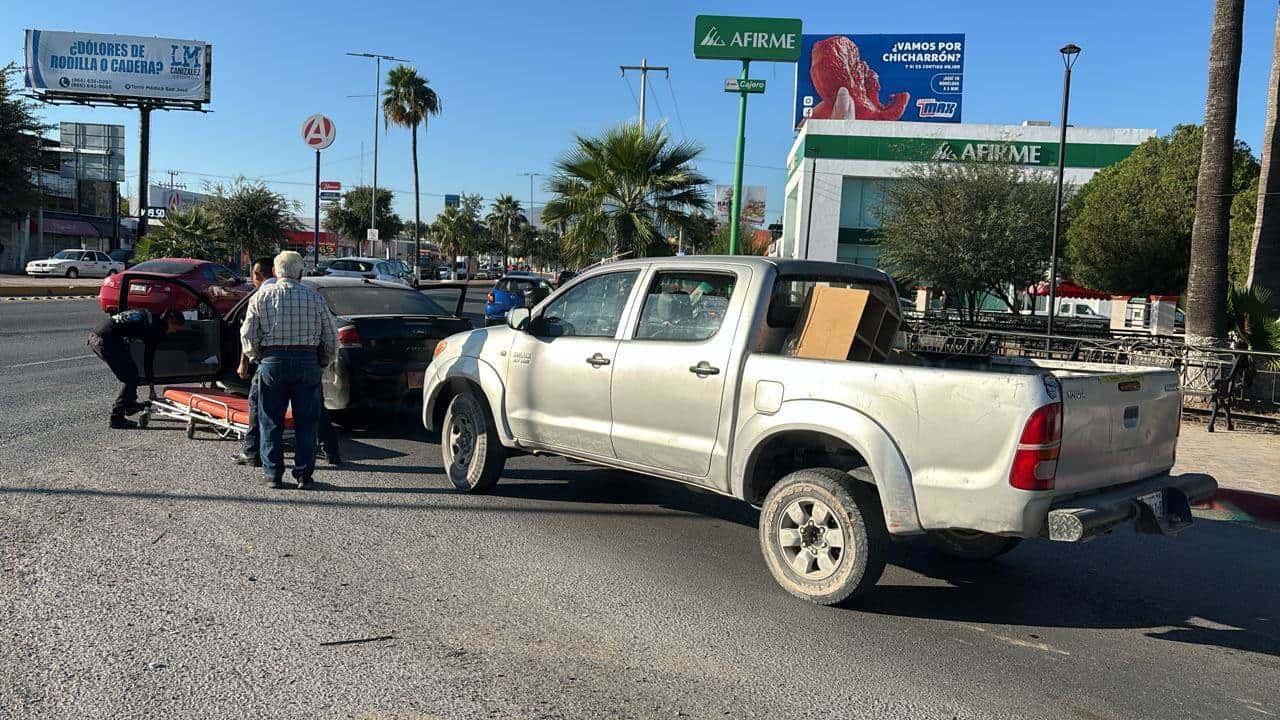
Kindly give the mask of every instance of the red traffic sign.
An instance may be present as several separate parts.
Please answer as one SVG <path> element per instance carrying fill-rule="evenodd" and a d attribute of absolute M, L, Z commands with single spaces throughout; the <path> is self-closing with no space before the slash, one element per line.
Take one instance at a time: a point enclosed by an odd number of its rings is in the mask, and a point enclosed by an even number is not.
<path fill-rule="evenodd" d="M 314 114 L 304 121 L 301 134 L 305 144 L 312 149 L 321 150 L 331 146 L 336 136 L 336 129 L 332 121 L 324 115 Z"/>
<path fill-rule="evenodd" d="M 338 181 L 321 181 L 319 189 L 323 191 L 339 191 L 341 188 L 341 183 Z"/>

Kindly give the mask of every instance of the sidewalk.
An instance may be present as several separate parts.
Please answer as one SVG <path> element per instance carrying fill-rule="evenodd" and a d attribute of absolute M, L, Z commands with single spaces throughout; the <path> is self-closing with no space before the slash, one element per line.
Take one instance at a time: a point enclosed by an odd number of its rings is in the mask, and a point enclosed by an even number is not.
<path fill-rule="evenodd" d="M 1219 520 L 1262 524 L 1269 527 L 1280 527 L 1280 435 L 1240 430 L 1228 432 L 1223 429 L 1225 423 L 1219 423 L 1217 433 L 1208 433 L 1204 424 L 1184 421 L 1178 445 L 1178 460 L 1173 472 L 1203 472 L 1214 476 L 1219 485 L 1219 492 L 1211 501 L 1195 509 L 1198 516 Z"/>

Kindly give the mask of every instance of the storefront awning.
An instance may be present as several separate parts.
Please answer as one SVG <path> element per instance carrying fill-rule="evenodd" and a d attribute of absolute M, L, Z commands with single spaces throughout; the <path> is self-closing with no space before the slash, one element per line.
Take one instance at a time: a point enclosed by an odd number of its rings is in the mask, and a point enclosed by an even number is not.
<path fill-rule="evenodd" d="M 1066 281 L 1058 283 L 1055 295 L 1059 298 L 1084 299 L 1110 299 L 1110 294 L 1088 289 Z M 1027 289 L 1030 294 L 1038 297 L 1048 295 L 1049 285 L 1047 281 L 1043 281 Z"/>
<path fill-rule="evenodd" d="M 85 221 L 45 217 L 42 230 L 46 233 L 85 237 L 101 237 L 99 231 L 91 224 Z M 33 218 L 31 222 L 31 232 L 35 233 L 38 229 L 37 221 Z"/>

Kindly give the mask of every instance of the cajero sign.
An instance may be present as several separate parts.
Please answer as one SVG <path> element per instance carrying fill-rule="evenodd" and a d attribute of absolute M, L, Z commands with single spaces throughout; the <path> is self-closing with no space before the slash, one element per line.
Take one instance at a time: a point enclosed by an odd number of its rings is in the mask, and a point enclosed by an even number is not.
<path fill-rule="evenodd" d="M 938 146 L 931 159 L 937 161 L 976 161 L 1005 162 L 1024 165 L 1042 165 L 1040 144 L 1004 142 L 993 141 L 989 142 L 955 141 L 944 140 Z"/>
<path fill-rule="evenodd" d="M 695 20 L 694 43 L 694 56 L 699 59 L 749 60 L 756 61 L 794 62 L 800 58 L 802 23 L 799 19 L 698 15 Z"/>

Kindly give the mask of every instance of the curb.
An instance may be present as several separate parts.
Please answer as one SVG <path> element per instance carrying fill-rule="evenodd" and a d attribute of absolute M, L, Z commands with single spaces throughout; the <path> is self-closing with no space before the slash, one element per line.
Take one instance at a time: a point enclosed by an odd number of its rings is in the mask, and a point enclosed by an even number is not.
<path fill-rule="evenodd" d="M 101 287 L 89 286 L 43 285 L 0 285 L 0 297 L 50 297 L 57 296 L 61 297 L 76 296 L 97 296 Z"/>
<path fill-rule="evenodd" d="M 1195 507 L 1200 515 L 1213 519 L 1238 522 L 1280 525 L 1280 496 L 1233 489 L 1219 489 L 1213 497 Z"/>

